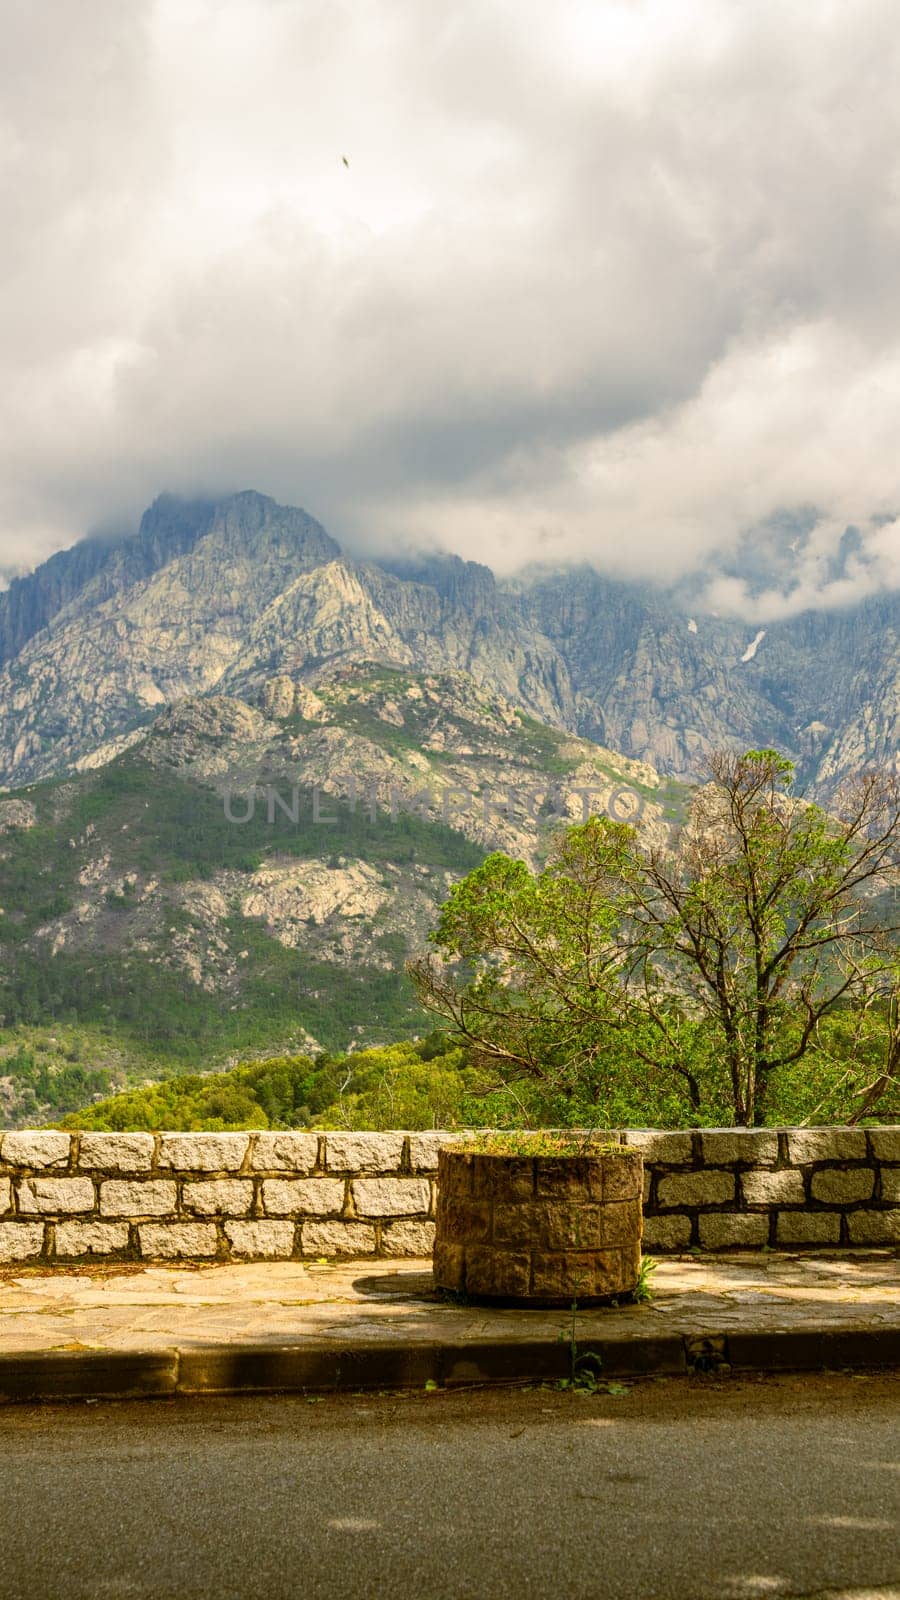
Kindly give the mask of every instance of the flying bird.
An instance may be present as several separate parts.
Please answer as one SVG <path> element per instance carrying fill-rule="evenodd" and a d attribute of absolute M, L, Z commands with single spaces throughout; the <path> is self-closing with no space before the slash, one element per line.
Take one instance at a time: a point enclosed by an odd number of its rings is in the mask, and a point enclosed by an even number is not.
<path fill-rule="evenodd" d="M 342 156 L 341 158 L 344 166 L 349 168 L 349 162 L 346 156 Z"/>

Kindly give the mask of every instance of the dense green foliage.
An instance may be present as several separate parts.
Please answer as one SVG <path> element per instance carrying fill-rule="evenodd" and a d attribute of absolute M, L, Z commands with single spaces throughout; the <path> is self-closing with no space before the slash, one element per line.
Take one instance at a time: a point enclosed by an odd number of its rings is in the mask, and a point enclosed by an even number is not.
<path fill-rule="evenodd" d="M 178 1060 L 187 1067 L 272 1046 L 273 1041 L 299 1039 L 306 1030 L 327 1047 L 341 1048 L 363 1017 L 369 1029 L 400 1037 L 422 1030 L 424 1016 L 400 968 L 387 971 L 371 968 L 354 971 L 282 946 L 255 923 L 234 918 L 240 944 L 254 955 L 238 994 L 224 1003 L 221 995 L 198 986 L 184 970 L 125 953 L 60 953 L 44 961 L 24 963 L 2 989 L 7 1024 L 100 1023 L 149 1057 Z"/>
<path fill-rule="evenodd" d="M 713 758 L 711 783 L 698 794 L 689 824 L 673 845 L 647 850 L 630 827 L 601 816 L 565 830 L 541 871 L 496 852 L 451 891 L 433 937 L 442 961 L 420 958 L 409 967 L 424 1005 L 443 1018 L 513 1093 L 525 1086 L 559 1108 L 559 1121 L 618 1122 L 622 1103 L 640 1108 L 641 1121 L 758 1124 L 795 1112 L 827 1114 L 852 1098 L 854 1119 L 896 1100 L 900 1081 L 897 928 L 883 923 L 870 890 L 897 881 L 900 852 L 900 789 L 894 780 L 866 774 L 858 783 L 843 821 L 793 796 L 791 764 L 771 750 Z M 842 1030 L 847 1041 L 842 1059 L 833 1045 Z"/>
<path fill-rule="evenodd" d="M 181 1075 L 123 1093 L 66 1117 L 61 1126 L 102 1130 L 167 1129 L 190 1131 L 274 1127 L 348 1127 L 366 1129 L 463 1125 L 474 1104 L 472 1094 L 476 1076 L 459 1047 L 436 1037 L 343 1056 L 281 1057 L 243 1064 L 225 1073 Z"/>
<path fill-rule="evenodd" d="M 474 1064 L 466 1051 L 445 1036 L 436 1036 L 338 1056 L 285 1056 L 244 1063 L 224 1073 L 172 1075 L 71 1112 L 59 1125 L 105 1131 L 170 1129 L 187 1131 L 274 1127 L 378 1129 L 443 1127 L 539 1128 L 648 1126 L 677 1128 L 702 1119 L 689 1116 L 667 1078 L 648 1074 L 633 1056 L 622 1055 L 601 1098 L 587 1098 L 577 1087 L 523 1082 L 510 1088 Z M 818 1045 L 792 1073 L 781 1076 L 771 1120 L 782 1124 L 844 1122 L 858 1110 L 855 1085 L 871 1076 L 883 1045 L 884 1019 L 874 1019 L 864 1055 L 854 1058 L 848 1076 L 847 1053 L 855 1023 L 851 1016 L 833 1018 Z M 721 1125 L 728 1117 L 727 1097 L 707 1101 L 707 1119 Z M 900 1096 L 878 1108 L 890 1120 L 900 1120 Z"/>
<path fill-rule="evenodd" d="M 70 1050 L 61 1060 L 50 1055 L 21 1045 L 0 1060 L 0 1075 L 9 1079 L 15 1098 L 17 1120 L 25 1122 L 74 1111 L 98 1097 L 109 1093 L 111 1082 L 110 1070 L 88 1065 L 77 1059 L 79 1052 Z"/>

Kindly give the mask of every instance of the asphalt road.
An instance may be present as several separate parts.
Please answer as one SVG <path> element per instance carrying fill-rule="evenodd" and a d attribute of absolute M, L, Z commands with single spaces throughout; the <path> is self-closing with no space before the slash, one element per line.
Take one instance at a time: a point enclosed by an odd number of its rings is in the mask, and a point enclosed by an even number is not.
<path fill-rule="evenodd" d="M 162 1401 L 5 1409 L 0 1414 L 0 1594 L 4 1600 L 270 1600 L 377 1597 L 381 1600 L 528 1597 L 650 1597 L 654 1600 L 769 1600 L 781 1596 L 900 1597 L 900 1375 L 740 1381 L 669 1380 L 586 1398 L 544 1391 L 367 1397 Z"/>

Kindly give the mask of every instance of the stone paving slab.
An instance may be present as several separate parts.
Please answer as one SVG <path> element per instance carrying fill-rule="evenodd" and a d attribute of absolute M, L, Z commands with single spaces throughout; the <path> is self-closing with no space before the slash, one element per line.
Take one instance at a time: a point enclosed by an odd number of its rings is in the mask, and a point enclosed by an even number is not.
<path fill-rule="evenodd" d="M 246 1389 L 359 1387 L 502 1381 L 565 1375 L 573 1315 L 565 1310 L 527 1310 L 451 1304 L 434 1294 L 429 1259 L 316 1263 L 277 1262 L 237 1265 L 5 1269 L 0 1276 L 0 1399 Z M 758 1370 L 839 1366 L 900 1365 L 900 1252 L 774 1253 L 669 1258 L 659 1263 L 649 1304 L 582 1310 L 575 1315 L 578 1348 L 600 1354 L 607 1375 L 730 1368 Z"/>

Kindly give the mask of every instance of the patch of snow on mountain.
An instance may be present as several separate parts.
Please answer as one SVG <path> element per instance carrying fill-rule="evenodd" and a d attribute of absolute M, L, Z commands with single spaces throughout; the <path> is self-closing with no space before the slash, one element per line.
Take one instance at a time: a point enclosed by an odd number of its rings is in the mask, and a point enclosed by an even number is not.
<path fill-rule="evenodd" d="M 766 635 L 766 629 L 758 630 L 756 635 L 743 654 L 740 662 L 745 663 L 751 661 L 756 655 L 759 646 Z"/>

